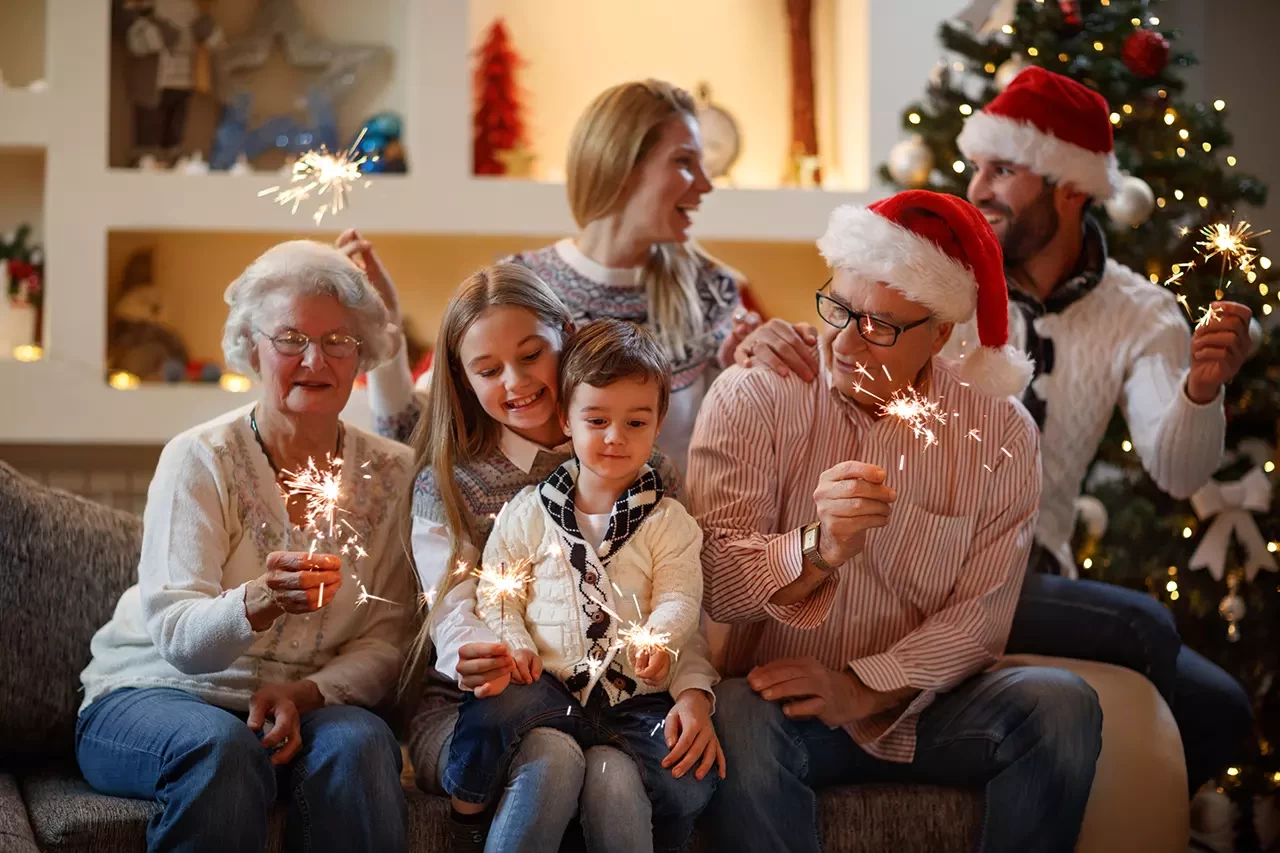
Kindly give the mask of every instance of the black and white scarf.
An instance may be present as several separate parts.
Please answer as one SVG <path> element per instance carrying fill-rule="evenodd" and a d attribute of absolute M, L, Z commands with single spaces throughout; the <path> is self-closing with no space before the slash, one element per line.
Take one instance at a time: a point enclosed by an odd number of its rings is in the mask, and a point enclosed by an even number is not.
<path fill-rule="evenodd" d="M 620 644 L 618 633 L 622 628 L 605 608 L 620 613 L 619 603 L 611 603 L 611 584 L 606 573 L 609 564 L 665 495 L 661 478 L 646 464 L 635 481 L 617 500 L 611 512 L 607 531 L 597 553 L 583 537 L 574 511 L 579 462 L 572 457 L 547 476 L 539 488 L 539 497 L 543 507 L 557 526 L 556 535 L 578 579 L 576 597 L 588 624 L 586 635 L 588 642 L 586 661 L 576 664 L 564 684 L 584 703 L 595 683 L 602 681 L 611 704 L 615 704 L 635 694 L 637 685 L 615 662 L 613 656 Z"/>

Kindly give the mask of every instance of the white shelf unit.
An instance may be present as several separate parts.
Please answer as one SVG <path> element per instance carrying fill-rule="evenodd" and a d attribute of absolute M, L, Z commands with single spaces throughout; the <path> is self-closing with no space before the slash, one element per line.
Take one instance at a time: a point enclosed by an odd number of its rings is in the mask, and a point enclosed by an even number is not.
<path fill-rule="evenodd" d="M 468 42 L 468 3 L 461 0 L 404 0 L 404 50 L 394 61 L 403 86 L 408 175 L 376 176 L 372 187 L 356 189 L 347 210 L 317 226 L 301 211 L 295 216 L 256 194 L 276 181 L 272 176 L 154 174 L 107 168 L 109 4 L 69 0 L 47 0 L 47 90 L 38 94 L 8 90 L 0 96 L 0 148 L 44 147 L 47 153 L 44 211 L 47 285 L 43 360 L 29 364 L 0 359 L 0 387 L 5 393 L 5 411 L 0 416 L 0 443 L 157 443 L 251 398 L 210 386 L 156 386 L 121 392 L 106 385 L 107 233 L 119 229 L 311 233 L 355 226 L 371 231 L 432 234 L 543 235 L 573 231 L 562 184 L 470 177 L 472 47 Z M 882 194 L 871 172 L 901 134 L 897 118 L 902 105 L 919 95 L 938 52 L 932 24 L 959 11 L 960 0 L 822 0 L 836 25 L 837 56 L 847 73 L 837 75 L 836 95 L 858 102 L 865 127 L 842 126 L 841 132 L 865 134 L 863 183 L 874 189 L 857 193 L 791 189 L 720 189 L 706 198 L 694 224 L 696 237 L 725 240 L 811 241 L 820 235 L 830 210 L 838 204 L 870 201 Z M 355 392 L 346 414 L 356 423 L 368 423 L 363 391 Z"/>

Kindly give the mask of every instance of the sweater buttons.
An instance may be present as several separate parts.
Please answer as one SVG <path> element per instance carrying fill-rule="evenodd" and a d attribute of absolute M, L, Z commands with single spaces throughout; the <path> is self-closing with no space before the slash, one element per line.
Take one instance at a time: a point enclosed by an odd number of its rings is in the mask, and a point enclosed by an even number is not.
<path fill-rule="evenodd" d="M 593 585 L 597 584 L 598 580 L 598 576 L 593 571 L 588 571 L 585 576 L 586 583 Z"/>

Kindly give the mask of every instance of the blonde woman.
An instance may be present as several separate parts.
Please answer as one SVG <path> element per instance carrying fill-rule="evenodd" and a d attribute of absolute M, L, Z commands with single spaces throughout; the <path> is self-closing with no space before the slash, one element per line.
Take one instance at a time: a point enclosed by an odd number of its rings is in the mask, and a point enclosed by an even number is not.
<path fill-rule="evenodd" d="M 702 149 L 694 102 L 688 93 L 666 82 L 650 80 L 619 84 L 600 94 L 580 117 L 572 135 L 568 157 L 568 201 L 580 232 L 543 249 L 518 254 L 509 260 L 530 268 L 549 284 L 578 325 L 603 317 L 631 321 L 647 327 L 662 345 L 673 367 L 671 406 L 657 445 L 683 470 L 695 417 L 708 387 L 759 320 L 742 312 L 735 274 L 702 251 L 688 236 L 693 216 L 712 186 L 702 167 Z M 406 357 L 402 356 L 370 378 L 374 404 L 382 415 L 405 410 L 413 389 Z M 372 279 L 393 306 L 395 289 L 368 242 L 351 230 L 338 239 L 340 248 L 360 257 Z"/>

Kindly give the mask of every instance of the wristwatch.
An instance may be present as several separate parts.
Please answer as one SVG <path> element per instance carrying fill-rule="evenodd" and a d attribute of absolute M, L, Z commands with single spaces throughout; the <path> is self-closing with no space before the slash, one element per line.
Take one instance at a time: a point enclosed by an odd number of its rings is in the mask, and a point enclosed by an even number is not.
<path fill-rule="evenodd" d="M 816 521 L 804 526 L 801 531 L 802 556 L 824 573 L 828 573 L 837 568 L 827 563 L 822 557 L 819 550 L 820 534 L 820 522 Z"/>

